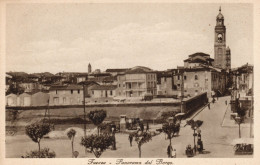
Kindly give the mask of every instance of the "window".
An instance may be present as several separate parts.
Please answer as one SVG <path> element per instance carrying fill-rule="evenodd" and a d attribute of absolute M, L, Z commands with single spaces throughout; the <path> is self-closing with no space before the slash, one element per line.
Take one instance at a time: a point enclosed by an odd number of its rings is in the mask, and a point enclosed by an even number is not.
<path fill-rule="evenodd" d="M 63 100 L 63 103 L 66 103 L 66 98 L 64 96 Z"/>
<path fill-rule="evenodd" d="M 94 95 L 94 91 L 92 91 L 92 95 Z"/>
<path fill-rule="evenodd" d="M 78 94 L 80 94 L 80 90 L 78 90 Z"/>
<path fill-rule="evenodd" d="M 195 80 L 198 80 L 198 75 L 195 75 Z"/>
<path fill-rule="evenodd" d="M 113 95 L 113 91 L 111 89 L 110 93 L 111 97 Z"/>
<path fill-rule="evenodd" d="M 180 80 L 180 75 L 178 75 L 178 80 Z"/>
<path fill-rule="evenodd" d="M 57 90 L 56 89 L 56 94 L 58 94 Z"/>
<path fill-rule="evenodd" d="M 118 87 L 120 87 L 120 84 L 118 84 Z"/>
<path fill-rule="evenodd" d="M 220 48 L 218 48 L 218 54 L 221 55 L 222 53 L 222 49 Z"/>
<path fill-rule="evenodd" d="M 188 77 L 184 76 L 184 80 L 188 79 L 186 78 Z"/>
<path fill-rule="evenodd" d="M 73 94 L 73 90 L 71 90 L 71 94 Z"/>
<path fill-rule="evenodd" d="M 166 77 L 164 77 L 164 81 L 166 82 Z"/>
<path fill-rule="evenodd" d="M 195 90 L 195 92 L 198 92 L 198 90 Z"/>

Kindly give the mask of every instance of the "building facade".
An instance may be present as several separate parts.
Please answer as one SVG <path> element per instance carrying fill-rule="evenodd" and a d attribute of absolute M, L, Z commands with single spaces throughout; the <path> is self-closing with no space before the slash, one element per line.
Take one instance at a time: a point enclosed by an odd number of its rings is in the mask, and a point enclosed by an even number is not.
<path fill-rule="evenodd" d="M 139 66 L 132 68 L 125 72 L 125 74 L 118 75 L 117 78 L 118 83 L 117 96 L 122 97 L 128 97 L 128 98 L 132 97 L 141 98 L 148 94 L 151 95 L 156 95 L 157 93 L 157 81 L 156 72 L 152 71 L 150 68 Z"/>
<path fill-rule="evenodd" d="M 51 86 L 49 90 L 50 98 L 49 104 L 52 105 L 82 105 L 83 103 L 83 86 L 77 85 L 70 85 L 66 86 Z"/>

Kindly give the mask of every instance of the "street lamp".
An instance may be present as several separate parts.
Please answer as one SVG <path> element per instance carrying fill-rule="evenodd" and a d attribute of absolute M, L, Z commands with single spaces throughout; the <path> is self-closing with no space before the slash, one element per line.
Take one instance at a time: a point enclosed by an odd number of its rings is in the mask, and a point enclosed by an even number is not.
<path fill-rule="evenodd" d="M 242 118 L 240 117 L 235 117 L 235 120 L 236 122 L 239 126 L 239 138 L 241 138 L 240 124 L 242 123 Z"/>
<path fill-rule="evenodd" d="M 194 150 L 196 154 L 196 147 L 195 138 L 197 135 L 197 133 L 195 132 L 197 128 L 196 126 L 193 127 L 194 133 L 193 132 L 194 140 Z"/>

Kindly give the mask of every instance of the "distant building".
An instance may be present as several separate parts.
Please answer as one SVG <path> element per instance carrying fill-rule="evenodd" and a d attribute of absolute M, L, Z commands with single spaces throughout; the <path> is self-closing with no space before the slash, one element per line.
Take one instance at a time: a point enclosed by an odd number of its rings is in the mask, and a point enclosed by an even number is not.
<path fill-rule="evenodd" d="M 17 106 L 17 100 L 18 98 L 16 94 L 12 94 L 12 93 L 6 96 L 6 106 Z"/>
<path fill-rule="evenodd" d="M 113 76 L 117 76 L 119 74 L 123 74 L 128 70 L 130 69 L 128 68 L 122 68 L 118 69 L 108 69 L 107 68 L 106 73 L 109 73 Z"/>
<path fill-rule="evenodd" d="M 241 107 L 247 110 L 251 109 L 253 96 L 253 66 L 248 64 L 246 64 L 242 66 L 231 70 L 231 74 L 233 75 L 233 83 L 231 95 L 231 110 L 236 113 L 238 104 L 240 104 Z M 250 116 L 250 114 L 247 115 Z"/>
<path fill-rule="evenodd" d="M 189 58 L 185 60 L 184 61 L 184 68 L 193 68 L 201 66 L 201 65 L 206 66 L 212 66 L 212 65 L 214 61 L 214 59 L 210 58 L 210 55 L 200 52 L 196 53 L 195 53 L 191 55 L 189 55 Z"/>
<path fill-rule="evenodd" d="M 42 85 L 37 82 L 35 82 L 31 80 L 28 80 L 24 81 L 18 85 L 25 90 L 23 91 L 25 92 L 33 92 L 40 91 L 42 89 Z"/>
<path fill-rule="evenodd" d="M 30 74 L 29 76 L 28 74 L 28 79 L 35 82 L 39 82 L 41 79 L 41 77 L 39 76 L 34 74 Z"/>
<path fill-rule="evenodd" d="M 135 67 L 130 69 L 123 74 L 117 76 L 118 86 L 117 92 L 117 96 L 122 97 L 137 97 L 141 98 L 148 94 L 152 95 L 156 95 L 157 92 L 156 87 L 157 81 L 156 72 L 155 72 L 149 68 L 141 66 L 137 66 Z"/>
<path fill-rule="evenodd" d="M 66 86 L 51 86 L 49 90 L 50 98 L 50 105 L 82 105 L 83 103 L 83 86 L 79 85 L 68 85 Z"/>
<path fill-rule="evenodd" d="M 32 100 L 31 106 L 47 106 L 49 104 L 49 100 L 50 96 L 48 93 L 41 92 L 37 92 L 37 93 L 32 94 L 31 98 Z"/>
<path fill-rule="evenodd" d="M 94 86 L 91 90 L 91 102 L 109 102 L 113 101 L 113 99 L 116 95 L 116 90 L 117 86 L 115 85 L 101 85 L 99 86 Z"/>
<path fill-rule="evenodd" d="M 92 68 L 90 62 L 88 65 L 88 73 L 90 74 L 92 72 Z"/>
<path fill-rule="evenodd" d="M 76 83 L 79 83 L 87 80 L 88 74 L 79 74 L 75 76 L 76 80 Z"/>
<path fill-rule="evenodd" d="M 176 89 L 174 91 L 173 82 L 173 76 L 172 72 L 168 72 L 170 71 L 166 72 L 157 72 L 157 95 L 163 95 L 168 96 L 173 95 L 177 95 L 178 93 Z"/>
<path fill-rule="evenodd" d="M 32 106 L 32 95 L 29 93 L 24 93 L 20 95 L 19 95 L 18 99 L 19 97 L 17 105 L 22 106 Z"/>

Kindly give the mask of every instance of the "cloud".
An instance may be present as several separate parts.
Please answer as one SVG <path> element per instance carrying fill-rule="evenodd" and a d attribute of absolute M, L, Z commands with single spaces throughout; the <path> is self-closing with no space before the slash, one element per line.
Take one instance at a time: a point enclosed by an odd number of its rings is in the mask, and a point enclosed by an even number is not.
<path fill-rule="evenodd" d="M 94 69 L 100 68 L 102 70 L 109 68 L 132 67 L 138 65 L 143 65 L 158 70 L 176 67 L 178 65 L 183 65 L 183 60 L 187 58 L 189 54 L 200 51 L 207 53 L 212 52 L 213 46 L 208 46 L 211 41 L 208 37 L 201 34 L 197 34 L 190 32 L 173 30 L 174 24 L 166 22 L 159 23 L 149 26 L 141 26 L 140 24 L 134 23 L 123 24 L 114 28 L 100 31 L 96 31 L 85 35 L 80 38 L 76 38 L 68 43 L 64 43 L 58 40 L 40 41 L 28 43 L 22 47 L 20 59 L 14 56 L 11 56 L 8 62 L 10 66 L 17 65 L 16 68 L 20 65 L 21 70 L 25 70 L 31 72 L 34 70 L 41 71 L 47 71 L 56 72 L 65 70 L 66 71 L 86 71 L 86 67 L 88 63 L 91 63 Z M 15 57 L 16 63 L 15 65 L 11 59 Z"/>

